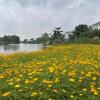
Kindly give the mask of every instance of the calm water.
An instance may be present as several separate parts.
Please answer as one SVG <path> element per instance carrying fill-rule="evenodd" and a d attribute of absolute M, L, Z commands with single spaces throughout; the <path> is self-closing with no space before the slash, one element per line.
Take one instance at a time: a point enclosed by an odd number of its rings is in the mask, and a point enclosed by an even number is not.
<path fill-rule="evenodd" d="M 0 53 L 10 54 L 16 52 L 21 52 L 25 51 L 26 52 L 35 51 L 42 50 L 40 49 L 44 48 L 43 44 L 25 44 L 22 43 L 18 44 L 14 44 L 4 45 L 0 45 Z"/>

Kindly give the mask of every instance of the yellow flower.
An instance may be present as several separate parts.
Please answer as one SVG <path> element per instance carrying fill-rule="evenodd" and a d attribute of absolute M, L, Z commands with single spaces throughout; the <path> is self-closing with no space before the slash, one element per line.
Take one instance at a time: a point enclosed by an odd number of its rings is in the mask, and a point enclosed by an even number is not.
<path fill-rule="evenodd" d="M 85 88 L 83 88 L 84 93 L 86 91 L 88 90 Z"/>
<path fill-rule="evenodd" d="M 83 94 L 80 94 L 78 95 L 83 96 Z"/>
<path fill-rule="evenodd" d="M 20 80 L 20 78 L 16 79 L 16 82 L 19 82 Z"/>
<path fill-rule="evenodd" d="M 44 80 L 42 81 L 47 84 L 52 84 L 53 82 L 54 81 Z"/>
<path fill-rule="evenodd" d="M 70 82 L 74 82 L 76 80 L 72 78 L 69 79 Z"/>
<path fill-rule="evenodd" d="M 56 83 L 60 82 L 59 78 L 56 78 L 55 81 Z"/>
<path fill-rule="evenodd" d="M 75 76 L 75 71 L 72 71 L 67 74 L 70 76 Z"/>
<path fill-rule="evenodd" d="M 53 67 L 49 67 L 49 71 L 52 73 L 55 69 Z"/>
<path fill-rule="evenodd" d="M 30 82 L 27 78 L 25 81 L 25 84 L 28 84 Z"/>
<path fill-rule="evenodd" d="M 0 74 L 0 79 L 2 79 L 6 77 L 2 75 L 1 76 Z"/>
<path fill-rule="evenodd" d="M 21 86 L 19 85 L 15 85 L 16 88 L 19 88 Z"/>
<path fill-rule="evenodd" d="M 74 98 L 74 96 L 72 95 L 70 95 L 70 98 Z"/>
<path fill-rule="evenodd" d="M 94 95 L 98 95 L 98 92 L 96 91 L 95 90 Z"/>
<path fill-rule="evenodd" d="M 1 95 L 3 96 L 9 96 L 11 92 L 6 92 Z"/>
<path fill-rule="evenodd" d="M 52 87 L 53 86 L 49 84 L 48 87 Z"/>
<path fill-rule="evenodd" d="M 7 84 L 12 85 L 15 83 L 12 82 Z"/>
<path fill-rule="evenodd" d="M 54 89 L 55 90 L 51 90 L 56 93 L 58 92 L 58 91 Z"/>
<path fill-rule="evenodd" d="M 54 100 L 50 98 L 49 98 L 48 100 Z"/>
<path fill-rule="evenodd" d="M 66 70 L 63 70 L 64 75 L 66 72 Z"/>
<path fill-rule="evenodd" d="M 79 81 L 81 84 L 82 80 L 82 79 L 80 79 Z"/>
<path fill-rule="evenodd" d="M 96 77 L 91 78 L 95 81 L 96 79 Z"/>
<path fill-rule="evenodd" d="M 94 84 L 91 84 L 90 87 L 93 88 L 94 88 Z"/>
<path fill-rule="evenodd" d="M 32 83 L 36 82 L 38 79 L 39 78 L 35 78 L 30 82 Z"/>
<path fill-rule="evenodd" d="M 91 92 L 95 95 L 98 95 L 97 89 L 96 91 L 94 88 L 91 88 Z"/>
<path fill-rule="evenodd" d="M 89 73 L 85 75 L 88 77 L 91 77 L 91 74 Z"/>
<path fill-rule="evenodd" d="M 100 90 L 100 87 L 99 87 L 96 89 Z"/>
<path fill-rule="evenodd" d="M 33 74 L 31 73 L 27 74 L 30 76 Z"/>
<path fill-rule="evenodd" d="M 36 92 L 32 92 L 31 96 L 37 96 L 39 94 Z"/>

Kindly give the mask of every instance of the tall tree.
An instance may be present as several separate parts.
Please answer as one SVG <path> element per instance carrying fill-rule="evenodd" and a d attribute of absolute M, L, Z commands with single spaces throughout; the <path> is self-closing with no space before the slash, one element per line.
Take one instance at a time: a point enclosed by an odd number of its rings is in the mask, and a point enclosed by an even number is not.
<path fill-rule="evenodd" d="M 76 38 L 79 38 L 81 34 L 82 35 L 85 35 L 83 34 L 89 30 L 89 29 L 87 25 L 82 24 L 80 25 L 75 27 L 75 30 L 73 32 Z"/>
<path fill-rule="evenodd" d="M 44 33 L 42 36 L 43 40 L 43 44 L 46 45 L 48 44 L 49 40 L 49 34 L 48 33 Z"/>
<path fill-rule="evenodd" d="M 52 40 L 50 41 L 57 43 L 62 43 L 64 38 L 64 35 L 62 34 L 63 30 L 62 32 L 61 27 L 57 27 L 59 28 L 55 28 L 53 31 L 53 34 L 51 38 Z"/>

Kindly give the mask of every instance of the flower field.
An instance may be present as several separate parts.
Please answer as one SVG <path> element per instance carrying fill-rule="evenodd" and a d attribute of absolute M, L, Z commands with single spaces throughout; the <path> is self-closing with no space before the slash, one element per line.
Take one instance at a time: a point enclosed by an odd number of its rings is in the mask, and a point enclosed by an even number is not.
<path fill-rule="evenodd" d="M 46 49 L 44 49 L 40 51 L 28 53 L 18 53 L 7 55 L 0 54 L 0 100 L 100 100 L 100 45 L 80 44 L 82 45 L 76 44 L 69 45 L 57 46 L 53 46 Z"/>

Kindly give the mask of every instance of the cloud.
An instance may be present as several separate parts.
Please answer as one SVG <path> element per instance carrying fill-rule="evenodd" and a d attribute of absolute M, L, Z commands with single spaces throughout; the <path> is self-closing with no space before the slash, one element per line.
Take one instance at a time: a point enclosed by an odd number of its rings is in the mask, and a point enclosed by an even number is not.
<path fill-rule="evenodd" d="M 52 31 L 54 27 L 60 26 L 63 27 L 64 30 L 69 31 L 74 29 L 75 25 L 81 24 L 81 23 L 90 25 L 98 21 L 100 21 L 100 5 L 99 7 L 100 1 L 98 0 L 94 0 L 96 1 L 90 0 L 0 0 L 0 36 L 2 36 L 6 34 L 15 34 L 21 36 L 22 39 L 26 38 L 37 37 L 41 35 L 42 33 L 46 32 L 50 32 Z"/>

